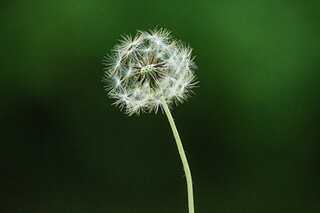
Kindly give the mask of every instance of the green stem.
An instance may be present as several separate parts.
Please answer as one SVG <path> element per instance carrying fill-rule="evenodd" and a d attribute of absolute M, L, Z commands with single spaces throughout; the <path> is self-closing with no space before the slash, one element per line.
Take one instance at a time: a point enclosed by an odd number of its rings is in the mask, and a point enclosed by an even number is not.
<path fill-rule="evenodd" d="M 171 127 L 176 143 L 178 150 L 183 166 L 186 178 L 188 195 L 188 201 L 189 213 L 194 213 L 194 208 L 193 189 L 191 172 L 189 166 L 181 140 L 175 124 L 169 108 L 165 100 L 163 98 L 161 102 Z"/>

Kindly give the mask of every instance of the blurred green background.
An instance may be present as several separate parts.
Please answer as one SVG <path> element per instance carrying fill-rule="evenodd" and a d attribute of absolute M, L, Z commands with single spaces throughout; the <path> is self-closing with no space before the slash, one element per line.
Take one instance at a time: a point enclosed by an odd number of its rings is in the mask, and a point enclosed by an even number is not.
<path fill-rule="evenodd" d="M 295 1 L 276 0 L 266 1 L 243 0 L 237 1 L 138 1 L 74 0 L 64 1 L 17 0 L 0 2 L 0 37 L 1 41 L 0 74 L 0 211 L 6 213 L 24 212 L 41 213 L 99 212 L 122 213 L 178 213 L 187 212 L 186 187 L 181 164 L 168 122 L 162 113 L 128 117 L 111 105 L 112 101 L 104 91 L 102 81 L 102 57 L 111 50 L 122 34 L 135 34 L 137 29 L 144 30 L 152 29 L 157 26 L 169 29 L 175 37 L 189 43 L 194 49 L 195 61 L 198 66 L 197 74 L 200 84 L 195 90 L 196 95 L 187 102 L 173 109 L 173 114 L 184 144 L 193 175 L 196 211 L 200 213 L 303 212 L 320 212 L 320 136 L 319 132 L 320 30 L 320 2 L 315 0 Z"/>

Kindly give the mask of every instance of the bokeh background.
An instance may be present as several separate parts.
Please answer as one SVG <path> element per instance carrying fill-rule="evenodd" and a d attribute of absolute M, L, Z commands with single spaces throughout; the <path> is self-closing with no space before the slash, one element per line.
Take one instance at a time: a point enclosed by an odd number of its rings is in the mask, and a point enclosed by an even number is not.
<path fill-rule="evenodd" d="M 320 24 L 320 2 L 315 0 L 295 1 L 276 0 L 264 1 L 245 0 L 235 1 L 147 1 L 69 0 L 65 1 L 15 0 L 0 2 L 0 72 L 0 211 L 6 213 L 68 213 L 72 212 L 147 213 L 178 213 L 187 212 L 186 187 L 182 167 L 168 122 L 162 113 L 128 117 L 111 105 L 112 101 L 104 91 L 102 81 L 103 58 L 118 41 L 121 34 L 135 34 L 137 29 L 144 30 L 152 29 L 157 26 L 169 29 L 176 38 L 184 40 L 194 48 L 195 61 L 198 66 L 197 75 L 200 83 L 192 99 L 172 110 L 183 141 L 193 174 L 196 212 L 208 213 L 295 212 L 320 212 L 320 151 L 319 138 Z"/>

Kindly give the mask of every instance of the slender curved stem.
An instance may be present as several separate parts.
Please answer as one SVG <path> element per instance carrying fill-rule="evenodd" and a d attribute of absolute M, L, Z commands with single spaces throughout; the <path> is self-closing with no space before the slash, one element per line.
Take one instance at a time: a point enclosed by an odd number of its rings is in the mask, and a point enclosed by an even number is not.
<path fill-rule="evenodd" d="M 171 127 L 176 143 L 178 150 L 183 166 L 186 178 L 188 195 L 188 203 L 189 213 L 194 213 L 194 208 L 193 189 L 191 172 L 189 166 L 181 140 L 175 124 L 169 108 L 167 104 L 163 98 L 161 102 Z"/>

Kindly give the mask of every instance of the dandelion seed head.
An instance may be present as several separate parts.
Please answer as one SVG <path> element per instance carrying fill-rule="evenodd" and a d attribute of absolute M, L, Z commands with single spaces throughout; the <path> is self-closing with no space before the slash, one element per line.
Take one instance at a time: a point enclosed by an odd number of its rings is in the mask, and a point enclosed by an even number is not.
<path fill-rule="evenodd" d="M 129 115 L 155 111 L 156 113 L 161 106 L 162 99 L 168 104 L 177 103 L 181 103 L 189 97 L 192 89 L 197 82 L 194 72 L 196 68 L 192 55 L 192 50 L 190 47 L 183 45 L 181 41 L 176 40 L 171 36 L 169 31 L 164 29 L 157 29 L 148 32 L 140 31 L 133 37 L 129 35 L 123 36 L 119 43 L 114 48 L 111 54 L 107 56 L 104 62 L 105 80 L 105 87 L 110 97 L 115 99 L 114 105 L 117 105 L 122 110 Z"/>

